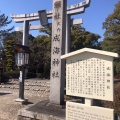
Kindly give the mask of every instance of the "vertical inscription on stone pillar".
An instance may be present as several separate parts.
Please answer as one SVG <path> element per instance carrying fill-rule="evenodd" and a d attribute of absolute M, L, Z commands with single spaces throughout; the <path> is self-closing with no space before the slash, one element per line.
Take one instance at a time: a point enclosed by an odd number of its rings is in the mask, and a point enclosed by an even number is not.
<path fill-rule="evenodd" d="M 52 52 L 51 50 L 52 54 L 51 52 L 52 57 L 51 62 L 52 62 L 51 65 L 51 69 L 52 67 L 51 72 L 51 79 L 59 79 L 60 77 L 60 67 L 61 63 L 60 59 L 61 51 L 61 41 L 62 43 L 61 36 L 61 16 L 62 18 L 61 13 L 61 8 L 62 10 L 61 5 L 61 1 L 57 0 L 54 2 L 54 7 L 53 5 L 54 9 L 53 18 L 53 23 L 54 25 L 52 31 L 53 29 L 52 40 Z"/>
<path fill-rule="evenodd" d="M 61 102 L 61 98 L 64 94 L 63 89 L 64 91 L 64 86 L 62 89 L 62 83 L 64 84 L 64 82 L 62 82 L 62 81 L 61 74 L 62 64 L 60 57 L 63 53 L 64 54 L 65 49 L 64 45 L 65 39 L 65 31 L 66 29 L 64 24 L 66 20 L 64 16 L 66 15 L 64 15 L 66 11 L 65 8 L 66 10 L 66 0 L 53 0 L 53 9 L 52 26 L 52 40 L 51 57 L 51 77 L 50 94 L 50 101 L 51 103 L 60 104 Z"/>

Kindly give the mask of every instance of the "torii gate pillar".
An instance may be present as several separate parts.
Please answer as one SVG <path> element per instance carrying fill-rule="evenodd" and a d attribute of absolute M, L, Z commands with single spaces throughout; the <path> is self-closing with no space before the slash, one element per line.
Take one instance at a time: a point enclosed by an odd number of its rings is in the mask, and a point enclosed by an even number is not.
<path fill-rule="evenodd" d="M 71 26 L 70 22 L 71 18 L 71 15 L 67 14 L 69 15 L 66 15 L 66 41 L 65 52 L 66 54 L 70 52 L 71 44 Z"/>
<path fill-rule="evenodd" d="M 22 45 L 28 46 L 28 42 L 29 32 L 29 21 L 27 20 L 26 19 L 23 23 L 23 36 Z M 28 69 L 24 69 L 26 70 L 24 71 L 25 73 L 24 72 L 24 77 L 27 78 Z"/>
<path fill-rule="evenodd" d="M 28 46 L 28 42 L 29 30 L 29 21 L 25 20 L 23 24 L 23 38 L 22 45 Z"/>

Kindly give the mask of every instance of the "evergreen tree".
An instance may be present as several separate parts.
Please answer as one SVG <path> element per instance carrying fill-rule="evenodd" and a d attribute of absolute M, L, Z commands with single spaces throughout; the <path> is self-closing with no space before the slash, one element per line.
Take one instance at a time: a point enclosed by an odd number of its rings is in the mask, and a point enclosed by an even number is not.
<path fill-rule="evenodd" d="M 13 71 L 15 68 L 15 56 L 14 51 L 11 44 L 14 44 L 16 42 L 13 40 L 7 40 L 5 48 L 6 49 L 5 53 L 6 57 L 6 71 Z"/>
<path fill-rule="evenodd" d="M 73 27 L 72 25 L 71 32 L 71 51 L 73 51 L 84 48 L 85 47 L 96 49 L 101 49 L 101 42 L 98 41 L 98 40 L 100 37 L 100 35 L 93 33 L 90 32 L 85 30 L 85 28 L 80 26 L 81 25 L 74 25 Z M 52 36 L 51 32 L 52 34 L 52 32 L 51 28 L 46 28 L 48 29 L 41 29 L 40 32 L 43 32 L 48 35 L 50 40 L 51 40 Z"/>
<path fill-rule="evenodd" d="M 4 72 L 5 70 L 5 61 L 6 59 L 5 52 L 2 48 L 0 51 L 0 67 L 4 68 L 3 69 Z"/>
<path fill-rule="evenodd" d="M 13 49 L 12 51 L 12 46 L 10 45 L 14 43 L 17 44 L 22 44 L 23 34 L 23 33 L 18 31 L 14 31 L 14 32 L 9 33 L 4 39 L 5 52 L 6 58 L 6 71 L 16 70 L 15 69 L 15 55 Z M 34 38 L 30 33 L 29 35 L 29 39 L 28 37 L 29 41 L 30 43 Z"/>
<path fill-rule="evenodd" d="M 115 8 L 112 14 L 108 15 L 108 16 L 103 24 L 103 29 L 105 29 L 104 38 L 103 42 L 102 43 L 102 49 L 107 51 L 114 52 L 118 53 L 120 56 L 120 1 L 118 1 L 118 2 L 115 6 Z M 116 114 L 117 113 L 119 116 L 120 114 L 120 94 L 119 92 L 120 86 L 119 82 L 115 82 L 117 83 L 114 83 L 114 102 L 111 102 L 103 101 L 104 108 L 105 107 L 113 108 Z M 115 73 L 119 78 L 120 70 L 120 58 L 116 58 L 114 61 L 114 67 L 115 69 L 114 68 Z"/>
<path fill-rule="evenodd" d="M 46 28 L 48 29 L 41 29 L 40 31 L 45 33 L 46 35 L 37 36 L 31 43 L 30 46 L 31 50 L 32 48 L 33 53 L 31 55 L 31 59 L 30 66 L 32 69 L 35 68 L 38 74 L 39 72 L 41 78 L 42 77 L 49 78 L 50 76 L 50 68 L 51 52 L 51 41 L 52 33 L 51 35 L 52 31 L 51 28 Z M 98 35 L 87 31 L 86 32 L 84 28 L 79 25 L 75 26 L 73 26 L 72 29 L 71 37 L 72 41 L 71 46 L 71 51 L 74 51 L 80 49 L 84 47 L 87 47 L 96 49 L 100 49 L 100 42 L 99 44 L 98 39 L 101 37 Z"/>
<path fill-rule="evenodd" d="M 108 16 L 103 24 L 103 29 L 105 29 L 106 30 L 104 34 L 104 39 L 102 43 L 102 49 L 106 51 L 115 52 L 119 54 L 120 56 L 120 0 L 115 6 L 115 8 L 112 14 L 108 15 Z M 115 69 L 115 73 L 120 73 L 120 59 L 118 58 L 119 59 L 115 59 L 114 65 Z"/>
<path fill-rule="evenodd" d="M 7 40 L 14 40 L 16 42 L 14 43 L 21 44 L 22 44 L 23 34 L 23 33 L 19 31 L 15 31 L 10 33 L 4 38 L 4 46 L 6 44 Z"/>
<path fill-rule="evenodd" d="M 81 25 L 75 25 L 72 27 L 71 36 L 71 51 L 73 51 L 84 48 L 85 47 L 96 49 L 101 49 L 101 45 L 99 41 L 98 43 L 98 39 L 101 37 L 97 34 L 95 34 L 85 30 L 85 28 L 80 26 Z"/>
<path fill-rule="evenodd" d="M 23 33 L 19 31 L 15 31 L 10 33 L 5 37 L 4 41 L 4 45 L 5 45 L 7 40 L 14 40 L 16 44 L 22 44 L 23 37 Z M 35 38 L 35 37 L 30 34 L 29 33 L 28 39 L 29 43 Z"/>
<path fill-rule="evenodd" d="M 33 70 L 37 72 L 39 78 L 40 77 L 49 78 L 50 76 L 50 61 L 51 53 L 50 55 L 51 51 L 50 50 L 51 46 L 51 42 L 48 36 L 44 35 L 40 36 L 38 36 L 30 43 L 30 47 L 32 50 L 30 62 L 30 68 Z"/>
<path fill-rule="evenodd" d="M 6 18 L 5 14 L 0 14 L 0 39 L 3 39 L 13 28 L 14 27 L 7 29 L 4 28 L 12 22 L 11 19 L 9 22 L 8 17 L 8 15 Z"/>
<path fill-rule="evenodd" d="M 9 33 L 13 28 L 13 27 L 6 29 L 5 27 L 9 25 L 12 21 L 9 21 L 8 19 L 8 15 L 6 18 L 5 14 L 0 14 L 0 59 L 2 60 L 2 64 L 6 63 L 5 62 L 5 58 L 4 45 L 3 39 L 4 41 L 4 39 Z M 4 65 L 3 64 L 3 66 L 4 66 Z"/>

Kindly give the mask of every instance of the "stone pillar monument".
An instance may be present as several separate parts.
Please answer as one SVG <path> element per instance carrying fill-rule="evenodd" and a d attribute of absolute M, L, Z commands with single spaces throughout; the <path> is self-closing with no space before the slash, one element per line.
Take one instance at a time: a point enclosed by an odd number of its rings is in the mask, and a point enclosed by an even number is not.
<path fill-rule="evenodd" d="M 65 45 L 66 29 L 66 12 L 67 4 L 67 0 L 53 0 L 53 7 L 52 24 L 52 39 L 51 56 L 51 69 L 50 84 L 50 103 L 52 104 L 56 104 L 61 105 L 64 101 L 64 89 L 65 75 L 65 71 L 64 73 L 65 67 L 65 61 L 61 61 L 61 55 L 65 54 Z"/>

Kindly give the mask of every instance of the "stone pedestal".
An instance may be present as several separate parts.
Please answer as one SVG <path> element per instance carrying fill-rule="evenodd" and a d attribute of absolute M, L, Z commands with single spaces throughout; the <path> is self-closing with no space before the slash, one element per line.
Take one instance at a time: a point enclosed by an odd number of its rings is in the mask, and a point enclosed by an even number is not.
<path fill-rule="evenodd" d="M 25 99 L 18 98 L 18 99 L 13 100 L 18 103 L 23 104 L 28 103 L 28 99 L 27 98 Z"/>
<path fill-rule="evenodd" d="M 18 120 L 34 120 L 32 119 L 37 120 L 65 120 L 65 111 L 64 106 L 57 106 L 53 104 L 51 104 L 47 101 L 44 101 L 40 102 L 34 105 L 32 105 L 26 108 L 24 108 L 18 111 Z"/>

